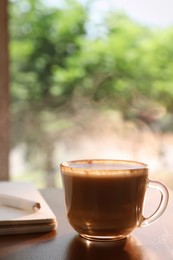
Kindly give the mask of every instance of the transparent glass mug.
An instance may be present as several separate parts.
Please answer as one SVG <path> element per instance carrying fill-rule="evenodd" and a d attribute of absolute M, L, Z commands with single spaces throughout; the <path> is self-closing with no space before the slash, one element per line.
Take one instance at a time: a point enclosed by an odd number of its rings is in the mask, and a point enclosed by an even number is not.
<path fill-rule="evenodd" d="M 167 188 L 162 183 L 151 181 L 148 178 L 148 169 L 147 165 L 139 162 L 119 160 L 100 160 L 82 160 L 65 162 L 60 165 L 62 179 L 64 188 L 65 196 L 66 211 L 68 220 L 72 227 L 83 237 L 87 239 L 103 241 L 108 240 L 119 240 L 124 238 L 130 234 L 136 227 L 144 227 L 152 223 L 160 217 L 165 210 L 167 206 L 169 196 Z M 146 218 L 143 215 L 143 208 L 146 191 L 147 188 L 153 188 L 159 190 L 161 194 L 160 202 L 155 212 L 150 216 Z"/>

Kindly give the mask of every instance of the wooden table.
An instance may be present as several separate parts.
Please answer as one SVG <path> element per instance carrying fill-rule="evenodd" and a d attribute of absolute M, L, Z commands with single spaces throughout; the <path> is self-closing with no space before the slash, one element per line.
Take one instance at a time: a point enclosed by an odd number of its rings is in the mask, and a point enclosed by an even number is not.
<path fill-rule="evenodd" d="M 67 222 L 64 210 L 64 199 L 62 190 L 55 189 L 46 189 L 41 191 L 44 197 L 56 215 L 59 225 L 57 231 L 47 233 L 0 236 L 0 259 L 7 260 L 23 260 L 28 259 L 39 260 L 50 260 L 54 259 L 59 260 L 100 260 L 98 259 L 107 260 L 119 260 L 123 259 L 128 260 L 169 260 L 173 259 L 173 193 L 170 191 L 170 198 L 167 210 L 158 221 L 147 227 L 143 228 L 139 228 L 133 232 L 129 238 L 123 242 L 119 243 L 112 242 L 100 243 L 87 242 L 76 234 Z M 148 196 L 148 204 L 153 207 L 157 196 L 156 193 Z"/>

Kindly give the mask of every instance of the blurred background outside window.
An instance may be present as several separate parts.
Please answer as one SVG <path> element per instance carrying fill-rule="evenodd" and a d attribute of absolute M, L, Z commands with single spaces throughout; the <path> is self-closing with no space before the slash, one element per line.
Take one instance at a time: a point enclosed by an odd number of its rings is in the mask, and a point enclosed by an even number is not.
<path fill-rule="evenodd" d="M 173 17 L 171 13 L 173 5 L 171 1 L 121 1 L 121 5 L 110 0 L 106 1 L 100 0 L 91 1 L 77 0 L 45 1 L 41 0 L 9 0 L 10 64 L 11 134 L 10 167 L 10 179 L 15 180 L 25 180 L 34 182 L 38 188 L 49 186 L 61 187 L 61 180 L 59 170 L 59 164 L 63 161 L 77 159 L 92 158 L 129 159 L 145 162 L 149 165 L 151 178 L 161 180 L 173 189 L 173 43 Z"/>

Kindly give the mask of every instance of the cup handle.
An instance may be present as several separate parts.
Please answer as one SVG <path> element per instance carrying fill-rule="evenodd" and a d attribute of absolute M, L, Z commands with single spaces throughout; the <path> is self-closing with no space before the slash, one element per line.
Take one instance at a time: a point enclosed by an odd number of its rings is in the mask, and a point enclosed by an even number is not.
<path fill-rule="evenodd" d="M 155 181 L 150 181 L 149 179 L 147 186 L 147 188 L 157 189 L 160 192 L 161 196 L 159 205 L 154 213 L 148 217 L 147 218 L 143 217 L 141 223 L 140 222 L 139 227 L 144 227 L 149 225 L 155 221 L 162 215 L 166 208 L 168 203 L 169 198 L 169 194 L 167 189 L 164 185 L 159 182 Z"/>

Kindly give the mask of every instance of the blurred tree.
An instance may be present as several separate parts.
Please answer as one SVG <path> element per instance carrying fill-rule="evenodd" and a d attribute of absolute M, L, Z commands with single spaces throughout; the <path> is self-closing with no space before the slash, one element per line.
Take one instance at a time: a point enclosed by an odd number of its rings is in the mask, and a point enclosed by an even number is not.
<path fill-rule="evenodd" d="M 104 29 L 102 34 L 90 37 L 86 29 L 89 18 L 89 8 L 76 1 L 66 0 L 61 8 L 44 5 L 42 0 L 12 0 L 10 9 L 11 19 L 10 25 L 11 39 L 10 45 L 11 53 L 12 88 L 11 87 L 13 122 L 13 143 L 26 142 L 28 146 L 28 156 L 35 157 L 36 152 L 43 153 L 44 158 L 51 157 L 53 144 L 63 131 L 63 129 L 71 127 L 73 115 L 81 112 L 81 108 L 88 104 L 100 109 L 109 108 L 120 110 L 126 118 L 135 120 L 139 119 L 150 125 L 166 112 L 173 113 L 173 76 L 172 72 L 173 66 L 172 60 L 173 50 L 172 40 L 173 36 L 173 27 L 161 30 L 155 30 L 141 26 L 122 13 L 109 12 L 102 22 Z M 50 171 L 51 167 L 50 159 L 42 166 Z M 65 115 L 69 120 L 64 120 Z"/>
<path fill-rule="evenodd" d="M 23 100 L 37 106 L 43 104 L 43 100 L 49 106 L 49 100 L 52 106 L 53 104 L 54 96 L 57 92 L 61 92 L 61 96 L 60 100 L 56 94 L 56 103 L 62 102 L 63 95 L 65 96 L 70 94 L 71 90 L 69 89 L 61 89 L 61 86 L 56 86 L 56 91 L 54 84 L 54 72 L 67 67 L 66 62 L 69 56 L 75 56 L 80 50 L 79 38 L 85 34 L 85 29 L 86 13 L 82 6 L 76 2 L 68 1 L 69 4 L 63 10 L 44 6 L 41 1 L 24 0 L 22 1 L 16 1 L 12 6 L 11 11 L 12 15 L 11 20 L 11 33 L 12 39 L 11 43 L 12 65 L 12 70 L 15 84 L 12 85 L 12 95 L 14 102 Z M 14 16 L 15 22 L 12 21 Z"/>
<path fill-rule="evenodd" d="M 26 158 L 32 160 L 39 160 L 35 154 L 39 154 L 43 159 L 40 163 L 39 167 L 49 172 L 52 171 L 51 157 L 54 143 L 62 128 L 66 127 L 60 119 L 62 116 L 57 113 L 60 106 L 67 105 L 74 86 L 69 84 L 65 85 L 56 84 L 55 71 L 61 76 L 61 69 L 67 69 L 67 61 L 68 57 L 76 55 L 80 50 L 80 39 L 85 33 L 86 12 L 82 6 L 76 2 L 69 0 L 63 10 L 55 8 L 51 8 L 43 5 L 43 1 L 24 0 L 11 2 L 11 17 L 10 24 L 11 40 L 10 44 L 11 58 L 12 86 L 11 84 L 12 108 L 13 146 L 19 142 L 27 143 L 27 149 Z M 54 115 L 49 111 L 54 109 Z"/>

